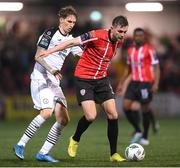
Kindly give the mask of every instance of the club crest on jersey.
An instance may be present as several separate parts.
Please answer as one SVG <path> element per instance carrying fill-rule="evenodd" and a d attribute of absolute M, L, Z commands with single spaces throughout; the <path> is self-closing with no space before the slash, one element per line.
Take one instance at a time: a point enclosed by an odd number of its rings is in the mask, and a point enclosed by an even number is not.
<path fill-rule="evenodd" d="M 95 37 L 95 32 L 94 31 L 90 31 L 89 34 L 89 35 L 91 38 Z"/>
<path fill-rule="evenodd" d="M 86 92 L 86 90 L 85 89 L 81 89 L 80 92 L 81 95 L 84 96 Z"/>

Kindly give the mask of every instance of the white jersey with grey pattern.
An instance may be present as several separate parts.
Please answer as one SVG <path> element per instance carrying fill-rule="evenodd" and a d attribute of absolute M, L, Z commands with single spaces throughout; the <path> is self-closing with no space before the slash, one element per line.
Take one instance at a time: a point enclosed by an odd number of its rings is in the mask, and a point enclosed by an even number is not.
<path fill-rule="evenodd" d="M 65 36 L 60 32 L 59 28 L 52 28 L 47 30 L 39 37 L 39 39 L 37 45 L 39 47 L 41 47 L 45 49 L 49 49 L 54 47 L 62 42 L 73 38 L 71 34 L 70 36 L 69 34 Z M 74 55 L 79 55 L 82 53 L 82 49 L 78 46 L 76 46 L 67 49 L 50 54 L 49 56 L 44 58 L 44 59 L 48 65 L 55 69 L 61 70 L 62 67 L 66 57 L 71 53 Z M 32 73 L 31 75 L 31 79 L 39 79 L 50 80 L 55 84 L 59 85 L 59 82 L 61 81 L 58 80 L 42 66 L 38 63 L 36 62 Z"/>

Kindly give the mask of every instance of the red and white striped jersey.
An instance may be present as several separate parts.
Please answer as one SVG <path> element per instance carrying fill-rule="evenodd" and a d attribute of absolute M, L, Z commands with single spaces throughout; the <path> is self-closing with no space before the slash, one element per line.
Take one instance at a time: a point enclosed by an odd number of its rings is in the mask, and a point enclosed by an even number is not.
<path fill-rule="evenodd" d="M 107 70 L 109 66 L 111 60 L 115 54 L 117 48 L 121 48 L 122 42 L 119 42 L 113 43 L 110 37 L 110 30 L 101 29 L 99 30 L 94 30 L 87 33 L 83 34 L 79 37 L 81 44 L 84 45 L 84 49 L 83 53 L 78 62 L 75 71 L 75 76 L 80 78 L 91 79 L 99 79 L 107 76 Z"/>
<path fill-rule="evenodd" d="M 153 66 L 154 65 L 159 63 L 158 59 L 156 55 L 155 49 L 149 44 L 148 45 L 147 43 L 142 46 L 138 48 L 135 46 L 130 47 L 127 51 L 127 62 L 130 66 L 132 76 L 132 80 L 135 81 L 148 82 L 152 82 L 154 81 Z"/>

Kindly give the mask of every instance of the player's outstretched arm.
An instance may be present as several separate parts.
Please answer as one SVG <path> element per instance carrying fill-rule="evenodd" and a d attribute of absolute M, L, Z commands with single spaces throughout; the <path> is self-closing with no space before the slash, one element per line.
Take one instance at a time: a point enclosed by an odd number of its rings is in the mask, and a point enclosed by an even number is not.
<path fill-rule="evenodd" d="M 74 46 L 80 45 L 80 41 L 79 37 L 77 37 L 72 39 L 71 39 L 61 43 L 58 45 L 50 49 L 46 50 L 43 51 L 39 53 L 36 57 L 45 57 L 52 53 L 59 51 L 61 51 Z"/>

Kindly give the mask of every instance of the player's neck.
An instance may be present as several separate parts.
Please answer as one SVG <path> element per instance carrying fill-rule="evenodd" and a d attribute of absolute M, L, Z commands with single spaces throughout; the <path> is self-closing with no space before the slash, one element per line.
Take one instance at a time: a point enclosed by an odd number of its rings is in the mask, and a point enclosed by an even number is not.
<path fill-rule="evenodd" d="M 59 26 L 59 31 L 63 36 L 67 36 L 68 33 L 64 31 L 64 29 L 63 28 Z"/>
<path fill-rule="evenodd" d="M 144 44 L 144 42 L 140 43 L 135 43 L 135 47 L 138 48 L 142 47 Z"/>
<path fill-rule="evenodd" d="M 114 39 L 112 34 L 111 29 L 108 31 L 108 37 L 110 42 L 112 43 L 116 43 L 117 40 Z"/>

